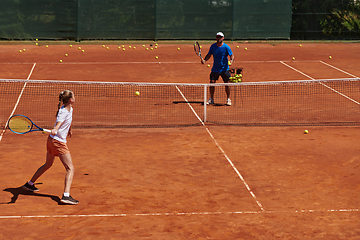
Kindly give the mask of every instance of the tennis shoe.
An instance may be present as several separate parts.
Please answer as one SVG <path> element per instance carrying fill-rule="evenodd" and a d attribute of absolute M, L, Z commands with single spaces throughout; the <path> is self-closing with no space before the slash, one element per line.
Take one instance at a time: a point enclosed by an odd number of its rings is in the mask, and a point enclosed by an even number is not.
<path fill-rule="evenodd" d="M 214 99 L 212 98 L 210 98 L 207 103 L 207 105 L 213 105 L 214 103 Z"/>
<path fill-rule="evenodd" d="M 30 185 L 28 182 L 22 186 L 24 189 L 35 192 L 40 190 L 34 186 L 36 185 Z"/>
<path fill-rule="evenodd" d="M 226 104 L 227 106 L 231 106 L 232 104 L 230 99 L 228 97 Z"/>
<path fill-rule="evenodd" d="M 67 197 L 66 197 L 63 195 L 61 200 L 59 200 L 63 203 L 68 204 L 75 205 L 79 203 L 79 201 L 72 198 L 71 196 Z"/>

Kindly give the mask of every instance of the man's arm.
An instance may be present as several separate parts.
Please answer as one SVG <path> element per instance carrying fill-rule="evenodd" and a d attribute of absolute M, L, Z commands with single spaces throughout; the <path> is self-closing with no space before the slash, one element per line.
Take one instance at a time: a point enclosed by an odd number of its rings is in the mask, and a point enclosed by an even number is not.
<path fill-rule="evenodd" d="M 201 63 L 204 64 L 205 64 L 205 62 L 209 60 L 211 56 L 210 54 L 207 54 L 204 59 L 205 60 L 201 60 Z"/>
<path fill-rule="evenodd" d="M 232 65 L 234 61 L 234 54 L 230 55 L 230 65 Z"/>

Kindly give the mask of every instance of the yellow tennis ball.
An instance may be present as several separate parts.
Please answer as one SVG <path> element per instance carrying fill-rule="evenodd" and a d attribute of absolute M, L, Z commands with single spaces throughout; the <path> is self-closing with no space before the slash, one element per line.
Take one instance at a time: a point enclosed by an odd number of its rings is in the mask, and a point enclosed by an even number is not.
<path fill-rule="evenodd" d="M 72 45 L 69 46 L 72 47 Z"/>
<path fill-rule="evenodd" d="M 245 49 L 246 50 L 247 50 L 246 46 Z"/>
<path fill-rule="evenodd" d="M 79 50 L 81 50 L 81 47 L 78 47 Z"/>
<path fill-rule="evenodd" d="M 22 50 L 19 50 L 20 53 L 22 53 Z"/>
<path fill-rule="evenodd" d="M 46 45 L 46 48 L 48 48 L 48 45 Z"/>
<path fill-rule="evenodd" d="M 105 48 L 105 45 L 102 45 L 103 48 Z"/>
<path fill-rule="evenodd" d="M 330 59 L 333 57 L 329 56 L 329 60 Z"/>
<path fill-rule="evenodd" d="M 180 50 L 180 48 L 176 48 L 179 50 Z"/>
<path fill-rule="evenodd" d="M 120 45 L 119 47 L 118 45 L 118 49 L 121 49 Z"/>
<path fill-rule="evenodd" d="M 292 60 L 295 60 L 295 57 L 292 57 Z"/>
<path fill-rule="evenodd" d="M 299 46 L 302 47 L 301 43 Z"/>
<path fill-rule="evenodd" d="M 84 52 L 84 50 L 81 51 Z"/>
<path fill-rule="evenodd" d="M 38 46 L 38 43 L 36 43 L 36 46 Z"/>
<path fill-rule="evenodd" d="M 135 93 L 136 96 L 139 96 L 140 94 L 139 90 L 138 92 L 137 90 Z"/>
<path fill-rule="evenodd" d="M 69 54 L 65 54 L 66 58 L 68 55 Z"/>
<path fill-rule="evenodd" d="M 35 40 L 38 41 L 38 39 Z"/>
<path fill-rule="evenodd" d="M 62 63 L 62 60 L 59 60 L 60 63 Z"/>
<path fill-rule="evenodd" d="M 231 61 L 228 61 L 228 65 L 230 66 L 231 65 Z"/>
<path fill-rule="evenodd" d="M 307 134 L 308 132 L 308 130 L 306 130 L 305 129 L 304 134 Z"/>
<path fill-rule="evenodd" d="M 239 46 L 236 47 L 239 48 Z"/>
<path fill-rule="evenodd" d="M 109 49 L 109 47 L 106 47 L 106 49 Z"/>
<path fill-rule="evenodd" d="M 25 52 L 25 49 L 22 50 Z"/>
<path fill-rule="evenodd" d="M 157 59 L 158 59 L 158 56 L 154 57 Z"/>
<path fill-rule="evenodd" d="M 210 67 L 209 63 L 207 66 L 208 67 Z"/>

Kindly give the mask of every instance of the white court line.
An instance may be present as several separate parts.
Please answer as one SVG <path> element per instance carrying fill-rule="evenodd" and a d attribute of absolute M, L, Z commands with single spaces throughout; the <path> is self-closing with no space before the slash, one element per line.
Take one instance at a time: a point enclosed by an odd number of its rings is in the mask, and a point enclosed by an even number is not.
<path fill-rule="evenodd" d="M 149 213 L 129 214 L 125 213 L 115 214 L 76 214 L 54 215 L 19 215 L 5 216 L 7 215 L 0 216 L 0 220 L 5 219 L 17 219 L 40 218 L 75 218 L 98 217 L 142 217 L 165 216 L 195 216 L 218 215 L 230 215 L 235 214 L 233 215 L 258 214 L 290 214 L 313 213 L 350 213 L 359 212 L 359 209 L 332 209 L 328 210 L 305 210 L 283 211 L 244 211 L 222 212 L 181 212 L 159 213 Z"/>
<path fill-rule="evenodd" d="M 357 104 L 360 105 L 360 103 L 344 94 L 339 92 L 336 90 L 323 83 L 319 82 L 320 84 L 334 92 Z M 281 63 L 290 68 L 296 71 L 297 72 L 298 72 L 312 80 L 317 80 L 315 79 L 291 66 L 281 61 L 280 61 Z"/>
<path fill-rule="evenodd" d="M 340 69 L 325 62 L 321 61 L 320 62 L 330 67 L 335 69 L 348 75 L 352 77 L 358 78 L 360 78 L 356 76 Z"/>
<path fill-rule="evenodd" d="M 27 84 L 27 83 L 26 81 L 22 89 L 15 105 L 7 121 L 6 122 L 6 123 L 3 130 L 0 134 L 0 142 L 1 142 L 3 135 L 5 132 L 8 125 L 8 121 L 10 118 L 14 113 L 18 105 L 25 88 Z M 34 63 L 32 68 L 27 78 L 27 80 L 29 80 L 31 76 L 36 65 L 36 63 Z"/>
<path fill-rule="evenodd" d="M 195 111 L 191 105 L 183 94 L 177 86 L 176 87 L 177 89 L 181 95 L 193 112 L 198 119 L 205 128 L 208 133 L 216 145 L 220 150 L 229 163 L 232 167 L 247 189 L 258 205 L 262 211 L 265 211 L 262 205 L 258 200 L 256 196 L 253 192 L 250 187 L 245 180 L 241 174 L 237 169 L 231 160 L 219 144 L 212 134 L 208 128 Z"/>
<path fill-rule="evenodd" d="M 153 62 L 146 62 L 143 61 L 139 62 L 61 62 L 63 63 L 55 62 L 38 62 L 38 64 L 42 64 L 51 65 L 55 64 L 57 65 L 61 65 L 67 64 L 74 65 L 78 64 L 81 65 L 100 64 L 98 65 L 105 64 L 194 64 L 194 63 L 198 64 L 200 62 L 198 61 L 171 61 L 157 62 L 159 61 Z M 274 61 L 236 61 L 237 65 L 239 63 L 277 63 L 280 61 L 276 60 L 272 60 Z M 322 62 L 319 60 L 299 61 L 291 61 L 285 60 L 281 62 L 307 62 L 311 63 L 316 62 Z M 34 64 L 32 63 L 0 63 L 1 64 L 6 64 L 10 65 L 15 64 Z"/>

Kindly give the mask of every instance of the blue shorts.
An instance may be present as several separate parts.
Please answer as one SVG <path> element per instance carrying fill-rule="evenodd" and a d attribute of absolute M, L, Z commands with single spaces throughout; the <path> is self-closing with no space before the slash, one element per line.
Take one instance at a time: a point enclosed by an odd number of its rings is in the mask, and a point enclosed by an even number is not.
<path fill-rule="evenodd" d="M 220 73 L 212 72 L 210 74 L 210 80 L 216 81 L 220 78 L 218 77 L 221 76 L 223 80 L 224 83 L 228 83 L 230 79 L 231 74 L 230 73 L 229 71 L 225 71 Z"/>

